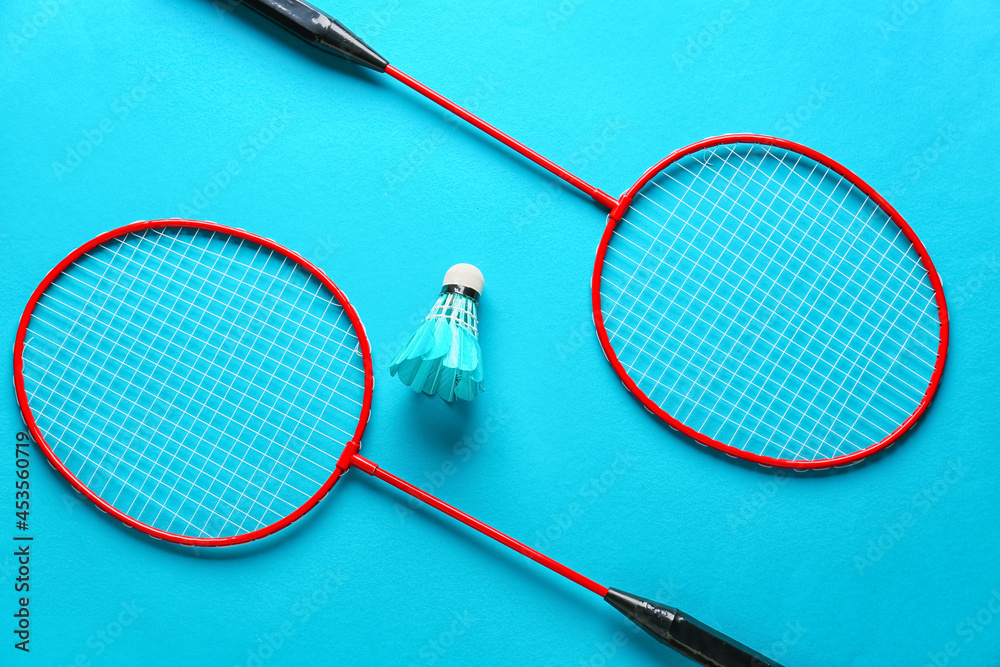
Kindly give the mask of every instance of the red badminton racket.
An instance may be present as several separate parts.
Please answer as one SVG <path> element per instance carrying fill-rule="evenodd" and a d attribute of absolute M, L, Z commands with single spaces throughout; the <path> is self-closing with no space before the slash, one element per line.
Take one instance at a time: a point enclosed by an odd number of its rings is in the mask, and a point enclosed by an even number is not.
<path fill-rule="evenodd" d="M 318 47 L 392 77 L 475 126 L 611 209 L 592 274 L 593 312 L 601 347 L 625 386 L 655 415 L 702 444 L 760 464 L 806 469 L 853 463 L 887 446 L 909 429 L 927 408 L 943 371 L 948 341 L 948 317 L 941 281 L 924 247 L 908 224 L 878 193 L 849 170 L 820 153 L 789 141 L 757 135 L 731 135 L 708 139 L 675 152 L 649 170 L 618 199 L 590 185 L 394 67 L 333 18 L 298 0 L 244 0 L 245 4 Z"/>
<path fill-rule="evenodd" d="M 82 246 L 53 269 L 33 294 L 20 321 L 14 352 L 15 389 L 28 429 L 52 465 L 99 508 L 128 525 L 154 537 L 186 545 L 225 546 L 256 540 L 288 526 L 317 504 L 349 468 L 356 468 L 418 499 L 604 598 L 656 639 L 706 666 L 739 667 L 777 664 L 676 610 L 599 584 L 400 479 L 358 454 L 370 410 L 373 382 L 370 350 L 363 326 L 343 293 L 313 265 L 270 240 L 207 222 L 168 220 L 136 223 L 101 236 Z"/>

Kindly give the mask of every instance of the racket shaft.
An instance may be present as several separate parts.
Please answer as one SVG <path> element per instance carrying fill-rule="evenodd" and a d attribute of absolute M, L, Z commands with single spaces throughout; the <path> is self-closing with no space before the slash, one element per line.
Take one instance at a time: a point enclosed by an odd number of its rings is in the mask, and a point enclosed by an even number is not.
<path fill-rule="evenodd" d="M 476 116 L 457 104 L 392 66 L 387 66 L 384 72 L 391 76 L 472 125 L 550 172 L 591 197 L 596 202 L 609 209 L 614 209 L 618 204 L 618 200 L 581 179 L 525 145 Z"/>
<path fill-rule="evenodd" d="M 514 150 L 583 192 L 608 209 L 614 209 L 618 203 L 616 199 L 586 182 L 444 97 L 398 70 L 389 66 L 388 62 L 338 21 L 301 0 L 242 0 L 245 4 L 310 44 L 335 54 L 351 62 L 388 74 L 482 131 Z"/>
<path fill-rule="evenodd" d="M 514 539 L 418 488 L 396 476 L 380 468 L 375 464 L 361 456 L 355 454 L 352 459 L 353 466 L 377 478 L 458 520 L 464 524 L 526 556 L 531 559 L 602 597 L 607 594 L 607 588 L 559 563 L 534 549 Z"/>
<path fill-rule="evenodd" d="M 605 587 L 414 486 L 379 467 L 367 459 L 356 454 L 350 459 L 353 466 L 377 478 L 458 520 L 466 525 L 512 549 L 602 597 L 610 604 L 657 640 L 706 667 L 781 667 L 779 664 L 674 608 Z"/>

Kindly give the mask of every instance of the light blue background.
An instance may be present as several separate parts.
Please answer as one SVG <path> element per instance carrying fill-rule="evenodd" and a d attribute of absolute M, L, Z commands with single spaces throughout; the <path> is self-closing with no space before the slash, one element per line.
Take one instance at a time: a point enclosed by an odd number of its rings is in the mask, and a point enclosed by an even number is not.
<path fill-rule="evenodd" d="M 187 215 L 249 229 L 299 251 L 329 273 L 356 305 L 371 338 L 378 382 L 363 453 L 396 473 L 606 584 L 673 603 L 790 665 L 987 665 L 1000 656 L 1000 618 L 985 610 L 1000 590 L 998 379 L 1000 122 L 1000 8 L 989 0 L 821 3 L 720 0 L 607 6 L 594 0 L 487 1 L 425 0 L 319 1 L 396 65 L 614 195 L 669 151 L 706 136 L 739 131 L 784 135 L 831 155 L 887 195 L 922 238 L 943 276 L 953 318 L 950 356 L 940 393 L 917 431 L 874 461 L 828 475 L 785 476 L 716 455 L 665 428 L 622 388 L 601 353 L 591 324 L 589 278 L 604 215 L 598 207 L 391 80 L 312 53 L 251 13 L 200 0 L 109 2 L 10 0 L 0 6 L 0 244 L 5 264 L 0 309 L 7 346 L 31 290 L 59 259 L 98 233 L 140 219 Z M 406 512 L 403 497 L 354 472 L 317 509 L 285 533 L 240 549 L 192 551 L 150 541 L 85 505 L 37 455 L 33 472 L 32 653 L 12 649 L 13 560 L 5 537 L 0 605 L 0 663 L 121 665 L 490 664 L 642 665 L 687 663 L 639 633 L 596 597 L 431 511 Z M 416 396 L 387 374 L 388 357 L 430 306 L 445 268 L 460 260 L 478 264 L 487 277 L 481 317 L 489 391 L 473 405 L 454 406 Z M 13 440 L 21 424 L 12 391 L 2 403 L 0 534 L 13 534 Z M 98 633 L 115 633 L 123 603 L 142 610 L 110 645 Z M 97 145 L 77 163 L 67 152 L 87 140 Z M 463 437 L 482 444 L 467 457 Z"/>

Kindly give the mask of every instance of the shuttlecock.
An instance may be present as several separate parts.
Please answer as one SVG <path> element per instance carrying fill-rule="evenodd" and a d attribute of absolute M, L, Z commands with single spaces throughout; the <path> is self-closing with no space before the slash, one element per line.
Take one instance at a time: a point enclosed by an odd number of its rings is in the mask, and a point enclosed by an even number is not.
<path fill-rule="evenodd" d="M 458 399 L 472 401 L 483 388 L 483 374 L 482 353 L 478 338 L 478 301 L 484 286 L 483 274 L 475 267 L 468 264 L 457 264 L 446 272 L 441 293 L 427 316 L 394 356 L 389 366 L 390 374 L 397 376 L 403 383 L 416 391 L 439 396 L 450 402 Z"/>

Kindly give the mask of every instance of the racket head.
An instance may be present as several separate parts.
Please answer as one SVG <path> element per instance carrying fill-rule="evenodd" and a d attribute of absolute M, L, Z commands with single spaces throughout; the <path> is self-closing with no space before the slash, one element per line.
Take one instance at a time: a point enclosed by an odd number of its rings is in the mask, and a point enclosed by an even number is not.
<path fill-rule="evenodd" d="M 267 238 L 210 222 L 174 219 L 137 222 L 98 236 L 71 253 L 50 272 L 33 293 L 21 317 L 14 348 L 14 385 L 22 416 L 32 436 L 53 467 L 101 510 L 151 537 L 191 546 L 226 546 L 257 540 L 288 526 L 314 507 L 340 478 L 358 449 L 370 413 L 373 379 L 369 342 L 357 313 L 341 290 L 312 263 Z M 342 334 L 339 348 L 324 357 L 322 346 Z M 77 346 L 75 353 L 57 352 L 60 324 L 64 344 Z M 49 363 L 62 374 L 58 380 L 38 363 Z M 331 378 L 340 378 L 343 388 L 323 386 Z M 311 432 L 323 450 L 303 436 Z M 57 398 L 70 408 L 55 409 Z M 253 289 L 242 290 L 255 277 Z M 294 401 L 306 402 L 297 412 Z M 267 446 L 253 444 L 269 438 Z"/>
<path fill-rule="evenodd" d="M 593 315 L 602 349 L 626 388 L 652 413 L 701 444 L 758 464 L 804 470 L 852 464 L 892 444 L 924 414 L 939 384 L 948 346 L 948 313 L 941 280 L 922 242 L 894 208 L 857 175 L 823 154 L 793 142 L 763 135 L 735 134 L 706 139 L 674 152 L 646 172 L 622 197 L 610 216 L 596 256 L 592 282 Z M 791 352 L 772 355 L 754 344 L 768 335 Z M 768 279 L 766 250 L 783 265 L 778 274 L 789 286 Z M 806 290 L 806 297 L 771 303 L 770 290 L 782 291 Z M 927 299 L 926 310 L 912 310 L 905 290 L 912 288 L 915 299 Z M 809 308 L 808 299 L 829 309 L 825 315 Z M 918 320 L 910 343 L 905 331 L 912 318 Z M 884 337 L 885 347 L 863 327 L 867 324 Z M 886 286 L 868 285 L 867 277 L 885 278 Z M 835 239 L 837 234 L 854 239 L 845 246 Z M 892 358 L 890 340 L 898 343 L 898 355 Z M 878 327 L 890 316 L 894 319 L 881 332 Z M 826 225 L 822 231 L 813 229 L 817 219 Z M 890 282 L 898 291 L 882 293 Z M 861 397 L 844 390 L 854 385 Z M 880 385 L 875 372 L 886 372 Z M 756 321 L 761 308 L 768 318 Z M 862 296 L 844 298 L 851 290 Z"/>

